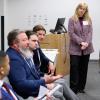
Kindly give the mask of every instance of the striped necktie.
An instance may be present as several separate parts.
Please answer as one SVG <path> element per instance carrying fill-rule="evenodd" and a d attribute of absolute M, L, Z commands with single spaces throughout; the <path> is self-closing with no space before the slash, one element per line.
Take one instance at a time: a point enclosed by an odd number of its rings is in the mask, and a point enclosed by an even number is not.
<path fill-rule="evenodd" d="M 39 79 L 40 77 L 38 76 L 40 76 L 37 69 L 36 68 L 34 63 L 31 58 L 26 58 L 26 60 L 31 70 L 35 75 L 36 73 L 35 77 L 36 75 Z"/>
<path fill-rule="evenodd" d="M 9 95 L 11 95 L 11 96 L 13 99 L 14 100 L 19 100 L 17 98 L 13 92 L 14 91 L 11 92 L 9 88 L 5 82 L 4 82 L 2 86 L 3 87 L 5 88 Z M 12 94 L 12 93 L 13 93 L 14 94 Z"/>

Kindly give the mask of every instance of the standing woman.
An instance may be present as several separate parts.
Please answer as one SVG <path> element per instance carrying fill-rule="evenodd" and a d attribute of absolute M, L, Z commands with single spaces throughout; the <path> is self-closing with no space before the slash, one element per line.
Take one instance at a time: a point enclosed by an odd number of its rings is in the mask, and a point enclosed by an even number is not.
<path fill-rule="evenodd" d="M 71 64 L 70 73 L 70 88 L 77 94 L 78 92 L 83 93 L 85 93 L 85 91 L 84 91 L 86 83 L 87 77 L 88 66 L 90 55 L 94 50 L 93 51 L 92 36 L 92 23 L 91 19 L 89 15 L 88 6 L 86 3 L 80 3 L 76 8 L 75 13 L 69 20 L 68 26 L 68 30 L 70 37 L 69 54 L 70 52 L 70 66 Z"/>

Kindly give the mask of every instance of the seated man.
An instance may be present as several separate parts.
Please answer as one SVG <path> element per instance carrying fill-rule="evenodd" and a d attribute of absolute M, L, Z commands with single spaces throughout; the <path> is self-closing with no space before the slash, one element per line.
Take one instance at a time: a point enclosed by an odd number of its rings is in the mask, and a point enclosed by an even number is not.
<path fill-rule="evenodd" d="M 9 72 L 10 69 L 9 64 L 9 59 L 7 55 L 4 51 L 0 51 L 0 100 L 18 100 L 18 99 L 15 93 L 10 85 L 4 82 L 3 83 L 3 78 L 7 76 Z"/>
<path fill-rule="evenodd" d="M 52 62 L 46 57 L 45 54 L 42 52 L 41 48 L 40 48 L 39 43 L 37 44 L 37 47 L 35 49 L 32 43 L 32 45 L 30 44 L 30 47 L 32 47 L 32 49 L 34 53 L 33 58 L 34 59 L 34 62 L 36 66 L 38 66 L 39 67 L 41 72 L 45 73 L 50 74 L 50 73 L 54 74 L 54 71 L 55 71 L 55 67 Z M 30 33 L 33 33 L 31 30 L 27 30 L 25 33 L 26 33 L 27 36 L 28 36 L 28 39 L 30 37 Z M 34 32 L 34 34 L 36 34 L 36 32 Z M 38 38 L 39 39 L 39 38 Z M 39 40 L 38 40 L 39 41 Z"/>
<path fill-rule="evenodd" d="M 7 39 L 8 39 L 8 43 L 9 47 L 7 51 L 7 53 L 9 56 L 10 60 L 10 64 L 11 68 L 10 72 L 8 76 L 10 82 L 14 89 L 18 94 L 24 98 L 28 98 L 30 96 L 37 97 L 38 95 L 40 86 L 43 86 L 49 88 L 47 89 L 52 89 L 56 84 L 52 83 L 56 80 L 62 77 L 61 75 L 55 76 L 48 75 L 44 75 L 44 74 L 40 72 L 39 68 L 35 66 L 33 59 L 33 52 L 29 50 L 29 42 L 27 36 L 24 31 L 21 31 L 17 29 L 10 32 L 9 33 Z M 78 99 L 74 93 L 67 87 L 63 85 L 62 85 L 65 90 L 66 90 L 61 97 L 58 92 L 55 92 L 54 96 L 57 98 L 64 98 L 64 96 L 66 100 L 78 100 Z M 36 39 L 35 41 L 35 45 L 36 47 L 38 43 L 38 39 L 36 35 L 35 34 Z M 63 100 L 65 99 L 60 99 Z"/>
<path fill-rule="evenodd" d="M 31 52 L 33 53 L 34 56 L 35 56 L 35 52 L 34 51 L 35 49 L 37 49 L 37 46 L 38 46 L 38 38 L 35 32 L 32 32 L 32 31 L 29 32 L 30 31 L 26 32 L 27 35 L 29 40 L 29 48 Z M 65 96 L 65 98 L 70 98 L 70 100 L 74 100 L 74 99 L 76 100 L 77 97 L 76 96 L 70 89 L 67 85 L 67 82 L 66 83 L 64 79 L 59 79 L 55 81 L 55 83 L 59 83 L 59 84 L 63 85 L 64 88 L 63 91 L 64 91 L 64 96 Z M 38 66 L 36 66 L 39 71 L 39 67 Z M 43 57 L 41 57 L 41 54 L 40 57 L 41 59 L 43 59 Z M 37 59 L 35 58 L 36 61 L 38 58 Z M 52 73 L 50 75 L 52 75 Z M 75 98 L 73 99 L 73 97 Z M 34 60 L 34 59 L 33 60 Z M 45 61 L 45 60 L 44 60 Z M 74 95 L 74 96 L 73 95 Z"/>
<path fill-rule="evenodd" d="M 44 54 L 40 48 L 37 49 L 39 50 L 34 50 L 34 54 L 35 52 L 34 57 L 34 62 L 37 64 L 39 64 L 40 68 L 41 71 L 45 73 L 50 73 L 54 74 L 55 70 L 55 66 L 53 64 Z M 33 27 L 33 32 L 35 32 L 38 37 L 39 42 L 43 41 L 45 37 L 46 33 L 46 32 L 45 28 L 41 25 L 37 25 Z M 39 60 L 39 56 L 40 54 L 40 58 Z M 35 60 L 36 58 L 37 60 Z M 28 34 L 28 31 L 27 32 Z M 38 56 L 38 59 L 37 58 Z"/>

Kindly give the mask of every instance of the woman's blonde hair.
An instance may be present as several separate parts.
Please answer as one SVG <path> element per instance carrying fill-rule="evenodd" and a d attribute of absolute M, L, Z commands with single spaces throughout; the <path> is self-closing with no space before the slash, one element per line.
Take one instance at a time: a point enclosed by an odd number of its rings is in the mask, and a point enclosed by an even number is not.
<path fill-rule="evenodd" d="M 78 12 L 79 8 L 84 7 L 86 10 L 83 17 L 83 20 L 87 20 L 87 21 L 91 22 L 91 19 L 89 15 L 88 5 L 85 3 L 79 3 L 81 4 L 77 4 L 79 5 L 77 6 L 73 17 L 71 17 L 75 20 L 73 21 L 77 21 L 79 16 L 78 17 Z"/>

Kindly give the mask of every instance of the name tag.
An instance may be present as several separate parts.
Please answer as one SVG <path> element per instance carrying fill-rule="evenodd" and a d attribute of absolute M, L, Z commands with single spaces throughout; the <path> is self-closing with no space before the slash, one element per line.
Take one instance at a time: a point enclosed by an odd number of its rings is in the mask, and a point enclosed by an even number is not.
<path fill-rule="evenodd" d="M 88 21 L 83 21 L 83 25 L 88 25 Z"/>

